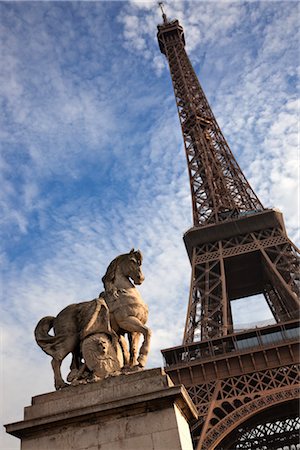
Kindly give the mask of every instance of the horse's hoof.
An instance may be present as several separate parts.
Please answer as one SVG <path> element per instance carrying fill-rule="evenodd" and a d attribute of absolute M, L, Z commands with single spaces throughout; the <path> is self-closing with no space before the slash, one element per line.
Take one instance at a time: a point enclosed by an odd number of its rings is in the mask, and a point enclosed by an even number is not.
<path fill-rule="evenodd" d="M 75 386 L 87 384 L 87 380 L 85 379 L 74 379 L 71 384 L 71 386 Z"/>
<path fill-rule="evenodd" d="M 65 388 L 70 386 L 69 384 L 65 383 L 55 386 L 56 390 L 61 390 Z"/>
<path fill-rule="evenodd" d="M 70 382 L 71 382 L 77 378 L 79 371 L 78 369 L 72 369 L 68 375 L 67 377 L 67 381 Z"/>
<path fill-rule="evenodd" d="M 143 370 L 143 368 L 138 365 L 134 365 L 136 366 L 124 366 L 122 369 L 121 373 L 126 374 L 137 372 Z"/>
<path fill-rule="evenodd" d="M 91 378 L 87 379 L 87 383 L 93 383 L 101 381 L 105 378 L 101 377 L 100 377 L 94 374 Z"/>
<path fill-rule="evenodd" d="M 138 366 L 142 368 L 144 368 L 147 359 L 145 355 L 140 355 L 138 358 Z"/>

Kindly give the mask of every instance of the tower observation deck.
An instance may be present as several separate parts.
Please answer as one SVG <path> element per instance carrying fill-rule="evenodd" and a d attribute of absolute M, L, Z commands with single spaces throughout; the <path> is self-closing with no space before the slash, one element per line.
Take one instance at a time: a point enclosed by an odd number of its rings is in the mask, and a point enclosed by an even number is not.
<path fill-rule="evenodd" d="M 300 300 L 300 252 L 288 237 L 281 212 L 264 207 L 246 179 L 220 129 L 185 50 L 184 30 L 177 20 L 169 21 L 163 11 L 163 23 L 159 25 L 157 35 L 160 51 L 166 56 L 169 66 L 185 149 L 192 199 L 193 227 L 184 234 L 184 240 L 192 269 L 192 277 L 183 342 L 181 346 L 162 351 L 167 371 L 174 381 L 185 384 L 198 408 L 199 418 L 193 429 L 195 444 L 200 449 L 241 449 L 278 448 L 254 446 L 256 424 L 271 421 L 275 431 L 266 441 L 275 445 L 282 437 L 279 425 L 284 431 L 288 420 L 297 421 L 295 417 L 297 393 L 299 353 L 296 349 L 298 342 L 298 323 Z M 277 323 L 273 326 L 237 333 L 233 329 L 231 301 L 261 293 L 265 298 Z M 290 449 L 296 440 L 296 421 L 288 428 L 293 431 L 284 435 Z"/>

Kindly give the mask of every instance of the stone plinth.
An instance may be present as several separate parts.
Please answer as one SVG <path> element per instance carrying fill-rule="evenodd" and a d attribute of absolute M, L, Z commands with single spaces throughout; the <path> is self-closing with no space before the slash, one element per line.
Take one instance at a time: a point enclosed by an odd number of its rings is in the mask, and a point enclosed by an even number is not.
<path fill-rule="evenodd" d="M 27 450 L 180 450 L 192 450 L 192 443 L 188 423 L 198 417 L 195 407 L 183 386 L 174 386 L 169 377 L 160 368 L 150 370 L 109 378 L 100 383 L 70 387 L 63 390 L 33 397 L 31 406 L 24 408 L 24 421 L 6 425 L 7 432 L 21 439 L 21 450 Z"/>

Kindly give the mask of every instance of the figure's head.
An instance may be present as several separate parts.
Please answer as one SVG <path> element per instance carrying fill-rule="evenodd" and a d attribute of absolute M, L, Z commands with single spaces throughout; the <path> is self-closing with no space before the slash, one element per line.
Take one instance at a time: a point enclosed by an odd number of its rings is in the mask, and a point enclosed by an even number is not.
<path fill-rule="evenodd" d="M 97 340 L 98 346 L 99 351 L 100 355 L 107 355 L 109 348 L 109 339 L 105 334 L 101 334 L 98 338 Z"/>
<path fill-rule="evenodd" d="M 142 272 L 142 267 L 141 269 L 142 261 L 142 254 L 139 250 L 135 251 L 133 248 L 128 255 L 129 259 L 128 264 L 128 276 L 133 280 L 136 285 L 141 285 L 145 278 Z"/>

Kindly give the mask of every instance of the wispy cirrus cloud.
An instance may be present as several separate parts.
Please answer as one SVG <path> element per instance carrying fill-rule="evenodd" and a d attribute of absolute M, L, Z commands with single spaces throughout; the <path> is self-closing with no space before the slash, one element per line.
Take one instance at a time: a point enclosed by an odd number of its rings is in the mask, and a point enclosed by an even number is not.
<path fill-rule="evenodd" d="M 180 130 L 166 62 L 159 52 L 156 40 L 156 25 L 162 20 L 154 2 L 28 2 L 0 4 L 3 19 L 2 114 L 1 188 L 0 201 L 5 217 L 0 227 L 3 235 L 2 314 L 1 334 L 3 357 L 2 389 L 3 421 L 8 422 L 20 419 L 23 406 L 29 403 L 30 396 L 54 389 L 49 359 L 35 344 L 32 333 L 36 323 L 44 315 L 55 315 L 69 303 L 94 298 L 102 288 L 100 281 L 109 262 L 118 254 L 137 246 L 143 251 L 146 280 L 140 290 L 150 309 L 149 325 L 154 330 L 149 367 L 161 365 L 160 348 L 181 344 L 188 298 L 190 270 L 181 235 L 192 223 L 188 177 Z M 166 6 L 168 17 L 179 19 L 184 26 L 188 52 L 215 113 L 242 168 L 266 206 L 277 206 L 283 210 L 290 235 L 295 239 L 298 222 L 295 190 L 298 182 L 296 131 L 298 108 L 296 98 L 297 5 L 292 2 L 227 3 L 171 2 Z M 269 313 L 257 301 L 248 321 L 268 319 Z M 18 448 L 17 439 L 3 436 L 3 448 Z M 236 321 L 245 322 L 243 307 L 237 307 Z"/>

